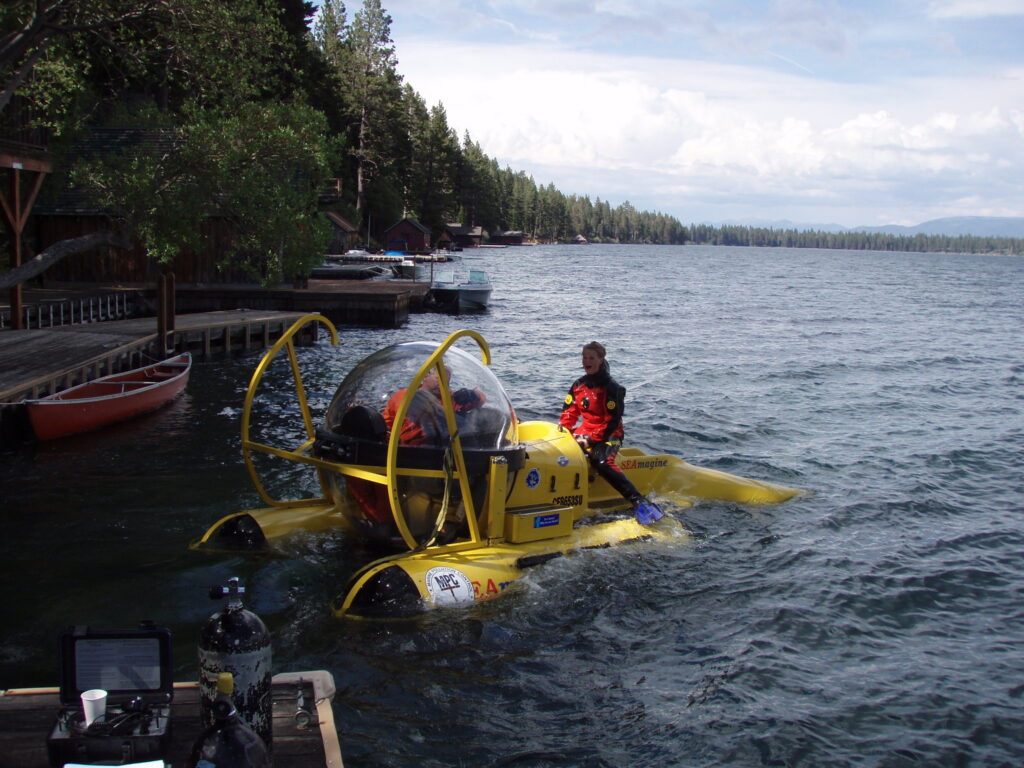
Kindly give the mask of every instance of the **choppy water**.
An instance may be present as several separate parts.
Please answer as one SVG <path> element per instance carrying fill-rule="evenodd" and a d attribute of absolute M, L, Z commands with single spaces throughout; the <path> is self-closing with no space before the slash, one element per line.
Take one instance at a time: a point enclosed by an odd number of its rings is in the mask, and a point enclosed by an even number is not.
<path fill-rule="evenodd" d="M 494 366 L 523 418 L 555 418 L 585 340 L 605 342 L 615 375 L 627 388 L 627 441 L 719 469 L 811 489 L 809 496 L 767 509 L 710 502 L 674 512 L 695 534 L 694 542 L 601 551 L 555 561 L 530 573 L 524 589 L 472 609 L 437 613 L 409 626 L 366 625 L 333 621 L 325 608 L 348 569 L 346 542 L 325 534 L 290 541 L 290 557 L 252 560 L 187 552 L 186 545 L 220 515 L 259 504 L 239 459 L 238 413 L 255 358 L 197 366 L 186 397 L 164 412 L 96 435 L 1 455 L 4 535 L 0 544 L 0 688 L 56 683 L 55 638 L 71 622 L 114 628 L 148 617 L 173 629 L 179 680 L 195 675 L 194 643 L 200 624 L 215 607 L 205 598 L 206 586 L 238 573 L 250 584 L 252 605 L 273 629 L 277 670 L 328 668 L 339 686 L 335 707 L 346 766 L 1016 766 L 1024 763 L 1024 480 L 1024 261 L 1010 257 L 691 247 L 562 246 L 487 251 L 476 257 L 497 284 L 489 313 L 473 316 L 417 315 L 399 331 L 342 330 L 342 348 L 303 349 L 313 403 L 321 407 L 352 362 L 393 341 L 442 337 L 459 326 L 480 330 L 491 344 Z M 309 482 L 289 472 L 280 484 L 295 493 Z"/>

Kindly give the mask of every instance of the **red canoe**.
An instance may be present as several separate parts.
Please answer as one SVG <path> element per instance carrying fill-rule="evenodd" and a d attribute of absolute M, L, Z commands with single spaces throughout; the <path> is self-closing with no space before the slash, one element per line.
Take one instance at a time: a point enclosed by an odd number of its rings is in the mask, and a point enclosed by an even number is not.
<path fill-rule="evenodd" d="M 46 440 L 87 431 L 121 421 L 158 408 L 176 397 L 187 384 L 191 365 L 191 354 L 184 353 L 155 364 L 106 376 L 63 390 L 45 398 L 25 401 L 27 412 L 37 439 Z"/>

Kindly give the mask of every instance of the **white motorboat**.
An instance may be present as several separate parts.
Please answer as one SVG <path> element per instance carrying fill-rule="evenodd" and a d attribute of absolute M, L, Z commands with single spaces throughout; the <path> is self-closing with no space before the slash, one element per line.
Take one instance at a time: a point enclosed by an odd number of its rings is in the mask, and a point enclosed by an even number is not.
<path fill-rule="evenodd" d="M 458 281 L 453 270 L 444 270 L 437 273 L 431 283 L 430 297 L 436 307 L 449 311 L 469 311 L 486 309 L 492 292 L 492 285 L 484 270 L 470 269 L 468 279 Z"/>
<path fill-rule="evenodd" d="M 310 277 L 317 279 L 352 280 L 385 279 L 395 276 L 391 267 L 379 264 L 341 264 L 328 261 L 322 265 L 311 270 Z"/>

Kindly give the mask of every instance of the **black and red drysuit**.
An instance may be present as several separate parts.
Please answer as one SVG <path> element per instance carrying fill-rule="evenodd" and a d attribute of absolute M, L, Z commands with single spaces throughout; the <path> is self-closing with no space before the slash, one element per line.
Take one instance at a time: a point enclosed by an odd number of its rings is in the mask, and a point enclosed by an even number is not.
<path fill-rule="evenodd" d="M 588 445 L 585 449 L 590 465 L 621 495 L 635 505 L 643 501 L 643 496 L 615 463 L 615 456 L 620 448 L 624 433 L 622 421 L 625 389 L 611 377 L 606 363 L 602 363 L 600 370 L 593 375 L 587 374 L 573 382 L 564 403 L 559 422 L 561 426 L 571 431 L 577 439 L 587 438 Z"/>

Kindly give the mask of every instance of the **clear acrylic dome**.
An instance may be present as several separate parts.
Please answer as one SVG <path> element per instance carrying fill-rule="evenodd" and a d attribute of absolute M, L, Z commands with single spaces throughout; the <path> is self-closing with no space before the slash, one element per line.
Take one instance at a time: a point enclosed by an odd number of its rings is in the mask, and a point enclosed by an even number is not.
<path fill-rule="evenodd" d="M 512 404 L 497 378 L 481 359 L 453 346 L 446 351 L 443 361 L 449 376 L 449 388 L 454 404 L 456 427 L 465 448 L 501 449 L 518 443 L 518 424 Z M 374 353 L 355 366 L 340 385 L 326 413 L 325 425 L 329 430 L 342 431 L 342 422 L 353 409 L 378 413 L 386 420 L 387 435 L 391 431 L 393 418 L 401 400 L 401 394 L 409 385 L 416 373 L 438 347 L 430 342 L 411 342 L 391 346 Z M 444 447 L 451 441 L 441 399 L 437 376 L 431 372 L 426 376 L 409 409 L 406 420 L 408 427 L 414 421 L 419 422 L 416 430 L 402 429 L 402 444 Z"/>

